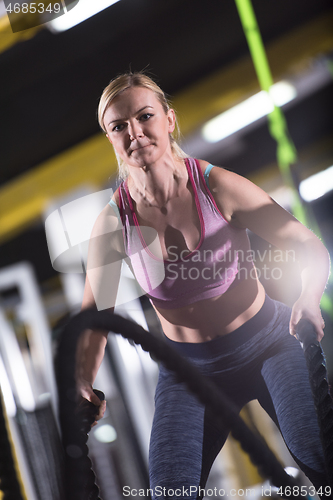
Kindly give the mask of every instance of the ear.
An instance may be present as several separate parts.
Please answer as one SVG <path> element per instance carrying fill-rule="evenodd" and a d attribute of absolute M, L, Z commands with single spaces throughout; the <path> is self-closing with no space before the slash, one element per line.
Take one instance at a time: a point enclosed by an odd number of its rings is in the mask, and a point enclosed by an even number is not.
<path fill-rule="evenodd" d="M 175 127 L 176 118 L 175 113 L 176 112 L 172 109 L 169 109 L 167 113 L 168 125 L 169 123 L 168 130 L 169 134 L 170 134 L 174 131 Z"/>
<path fill-rule="evenodd" d="M 112 142 L 108 134 L 106 134 L 106 136 L 110 143 L 112 144 Z"/>

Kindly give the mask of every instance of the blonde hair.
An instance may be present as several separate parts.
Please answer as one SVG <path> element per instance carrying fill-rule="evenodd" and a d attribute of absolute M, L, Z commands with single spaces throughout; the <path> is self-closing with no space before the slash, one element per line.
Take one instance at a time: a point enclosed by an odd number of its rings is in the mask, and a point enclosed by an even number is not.
<path fill-rule="evenodd" d="M 141 72 L 131 72 L 122 74 L 111 81 L 109 84 L 104 90 L 100 99 L 98 110 L 98 118 L 99 124 L 103 131 L 107 133 L 104 123 L 104 115 L 107 109 L 115 98 L 123 91 L 132 87 L 142 87 L 153 91 L 156 97 L 162 106 L 164 111 L 166 114 L 170 108 L 169 102 L 165 94 L 159 86 L 148 76 Z M 176 139 L 179 139 L 179 130 L 176 118 L 176 124 L 175 131 L 169 135 L 171 148 L 173 155 L 178 159 L 182 159 L 187 157 L 186 153 L 179 146 Z M 128 173 L 128 165 L 116 154 L 118 165 L 118 174 L 121 180 L 127 179 Z"/>

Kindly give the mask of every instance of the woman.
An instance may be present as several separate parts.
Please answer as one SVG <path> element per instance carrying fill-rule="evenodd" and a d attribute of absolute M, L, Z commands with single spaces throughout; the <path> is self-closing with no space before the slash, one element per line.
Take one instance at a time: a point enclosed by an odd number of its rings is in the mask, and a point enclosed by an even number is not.
<path fill-rule="evenodd" d="M 99 121 L 119 160 L 124 181 L 96 222 L 90 243 L 87 277 L 82 307 L 114 308 L 121 259 L 126 257 L 140 285 L 147 293 L 157 314 L 168 342 L 191 361 L 206 375 L 212 378 L 240 410 L 249 400 L 257 399 L 278 426 L 293 457 L 317 489 L 326 484 L 319 434 L 304 358 L 299 342 L 294 338 L 296 326 L 301 318 L 308 318 L 315 327 L 318 340 L 322 340 L 324 324 L 319 305 L 329 275 L 329 257 L 325 248 L 317 237 L 271 199 L 266 193 L 246 179 L 224 169 L 210 166 L 207 162 L 186 157 L 173 139 L 177 119 L 160 88 L 146 75 L 135 73 L 121 76 L 112 81 L 104 91 L 99 106 Z M 169 371 L 161 366 L 156 395 L 156 406 L 150 446 L 150 468 L 151 488 L 192 488 L 192 498 L 197 498 L 197 488 L 204 486 L 214 459 L 226 440 L 229 431 L 217 426 L 214 419 Z M 282 250 L 293 250 L 301 266 L 302 290 L 292 309 L 267 297 L 251 262 L 247 228 Z M 92 385 L 104 353 L 106 333 L 94 331 L 87 333 L 79 357 L 78 385 L 82 396 L 101 407 L 97 419 L 102 417 L 105 407 L 92 392 Z"/>

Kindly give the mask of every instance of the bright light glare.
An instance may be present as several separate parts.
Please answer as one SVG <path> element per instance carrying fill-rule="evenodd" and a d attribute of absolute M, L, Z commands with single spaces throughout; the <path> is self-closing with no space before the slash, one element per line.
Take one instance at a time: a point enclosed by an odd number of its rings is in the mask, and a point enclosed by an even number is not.
<path fill-rule="evenodd" d="M 115 441 L 117 437 L 117 435 L 116 431 L 113 426 L 112 426 L 108 424 L 105 424 L 97 428 L 94 432 L 94 435 L 99 442 L 105 443 L 109 443 Z"/>
<path fill-rule="evenodd" d="M 289 82 L 282 81 L 273 85 L 270 90 L 269 94 L 265 91 L 261 91 L 207 122 L 203 127 L 202 132 L 204 139 L 208 142 L 213 143 L 221 140 L 252 123 L 273 111 L 274 107 L 274 103 L 278 106 L 282 106 L 296 97 L 296 90 Z"/>
<path fill-rule="evenodd" d="M 301 182 L 299 187 L 300 195 L 305 201 L 310 202 L 319 198 L 327 193 L 333 189 L 333 165 L 327 169 L 313 175 L 302 181 Z"/>
<path fill-rule="evenodd" d="M 6 412 L 9 417 L 14 417 L 16 413 L 16 406 L 15 402 L 11 388 L 3 362 L 3 361 L 0 355 L 0 385 L 2 394 L 4 401 Z"/>
<path fill-rule="evenodd" d="M 79 3 L 68 12 L 61 16 L 48 23 L 54 31 L 64 31 L 69 29 L 73 27 L 112 5 L 120 0 L 80 0 Z"/>
<path fill-rule="evenodd" d="M 10 370 L 11 382 L 14 386 L 13 388 L 16 395 L 22 408 L 27 411 L 35 411 L 35 400 L 22 354 L 15 333 L 8 324 L 4 316 L 0 310 L 0 328 L 1 332 L 0 343 L 0 349 L 2 353 L 4 365 L 6 367 L 6 371 Z"/>

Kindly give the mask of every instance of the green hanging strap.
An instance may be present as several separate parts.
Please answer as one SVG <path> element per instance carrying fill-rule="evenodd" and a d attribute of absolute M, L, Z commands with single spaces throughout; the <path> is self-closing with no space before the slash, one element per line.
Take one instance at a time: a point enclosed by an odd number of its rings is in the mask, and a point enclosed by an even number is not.
<path fill-rule="evenodd" d="M 295 163 L 297 159 L 296 149 L 288 134 L 287 126 L 285 118 L 280 108 L 276 106 L 272 99 L 274 107 L 273 111 L 268 116 L 270 133 L 277 143 L 277 161 L 285 183 L 292 191 L 293 195 L 293 213 L 297 213 L 302 223 L 306 223 L 307 217 L 304 209 L 301 203 L 298 192 L 295 188 L 290 171 L 290 165 Z M 252 58 L 261 89 L 267 92 L 270 97 L 270 89 L 274 83 L 270 69 L 267 57 L 252 5 L 250 0 L 235 0 L 236 4 Z"/>
<path fill-rule="evenodd" d="M 268 115 L 268 123 L 270 133 L 277 143 L 277 162 L 285 184 L 290 188 L 293 198 L 292 207 L 292 211 L 296 218 L 305 225 L 309 226 L 307 213 L 302 203 L 298 190 L 295 186 L 291 171 L 291 165 L 295 164 L 297 159 L 297 154 L 296 149 L 289 135 L 285 118 L 281 109 L 272 100 L 274 107 L 273 111 Z M 236 5 L 247 41 L 255 69 L 261 89 L 267 92 L 270 97 L 270 89 L 273 84 L 273 80 L 264 46 L 251 1 L 252 0 L 235 0 Z M 322 297 L 321 304 L 322 308 L 330 315 L 333 321 L 333 304 L 331 299 L 326 292 Z M 316 223 L 315 232 L 320 238 L 320 230 Z"/>

